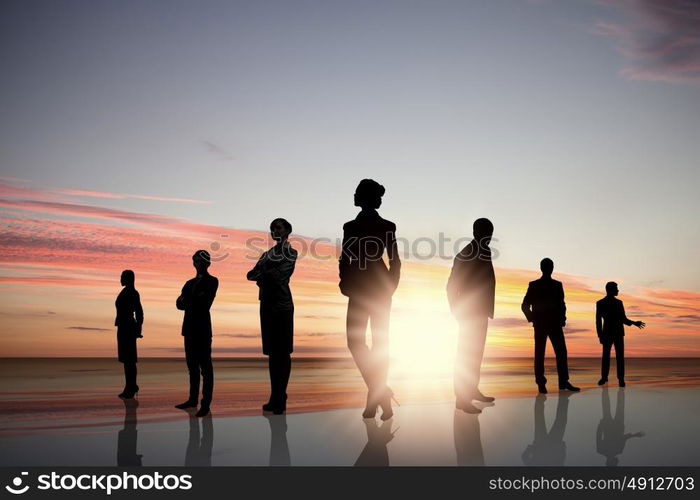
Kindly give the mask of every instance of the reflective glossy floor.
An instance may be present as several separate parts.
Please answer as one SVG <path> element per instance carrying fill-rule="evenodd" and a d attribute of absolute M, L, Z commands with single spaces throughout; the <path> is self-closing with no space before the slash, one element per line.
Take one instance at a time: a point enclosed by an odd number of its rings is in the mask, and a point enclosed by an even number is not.
<path fill-rule="evenodd" d="M 612 386 L 606 389 L 595 388 L 567 396 L 556 392 L 547 396 L 499 398 L 493 406 L 482 406 L 484 412 L 478 416 L 456 411 L 451 403 L 409 404 L 397 408 L 393 420 L 362 420 L 359 409 L 351 408 L 276 416 L 209 417 L 197 420 L 184 412 L 179 420 L 162 422 L 140 421 L 138 403 L 124 404 L 124 421 L 118 425 L 55 428 L 0 436 L 0 465 L 213 465 L 323 465 L 342 466 L 365 465 L 463 465 L 467 466 L 490 465 L 700 465 L 700 389 L 631 387 L 623 389 Z"/>

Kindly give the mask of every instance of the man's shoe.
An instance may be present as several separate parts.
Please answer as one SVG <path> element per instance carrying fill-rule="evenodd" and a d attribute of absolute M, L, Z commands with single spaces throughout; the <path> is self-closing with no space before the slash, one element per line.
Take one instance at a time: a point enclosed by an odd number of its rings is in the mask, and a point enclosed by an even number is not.
<path fill-rule="evenodd" d="M 263 404 L 261 409 L 265 412 L 273 412 L 274 408 L 278 405 L 275 398 L 271 396 L 267 403 Z M 285 393 L 284 400 L 284 404 L 286 405 L 287 396 Z"/>
<path fill-rule="evenodd" d="M 198 417 L 203 417 L 209 414 L 210 412 L 210 408 L 207 406 L 201 406 L 199 410 L 196 412 L 195 416 Z"/>
<path fill-rule="evenodd" d="M 541 394 L 547 394 L 547 392 L 548 392 L 545 384 L 543 383 L 541 384 L 537 384 L 538 386 L 538 392 Z"/>
<path fill-rule="evenodd" d="M 197 402 L 195 401 L 188 400 L 180 404 L 175 405 L 175 408 L 179 409 L 183 409 L 193 408 L 197 406 Z"/>
<path fill-rule="evenodd" d="M 473 400 L 480 401 L 478 402 L 490 403 L 496 400 L 495 399 L 494 397 L 487 396 L 483 395 L 477 388 L 473 396 Z"/>
<path fill-rule="evenodd" d="M 580 391 L 580 388 L 573 386 L 570 382 L 566 382 L 559 385 L 559 390 L 567 390 L 572 392 L 576 392 Z"/>
<path fill-rule="evenodd" d="M 623 380 L 619 380 L 619 387 L 625 387 L 626 385 L 625 381 Z"/>
<path fill-rule="evenodd" d="M 598 381 L 598 385 L 600 386 L 605 385 L 608 381 L 608 379 L 606 378 L 602 378 Z"/>

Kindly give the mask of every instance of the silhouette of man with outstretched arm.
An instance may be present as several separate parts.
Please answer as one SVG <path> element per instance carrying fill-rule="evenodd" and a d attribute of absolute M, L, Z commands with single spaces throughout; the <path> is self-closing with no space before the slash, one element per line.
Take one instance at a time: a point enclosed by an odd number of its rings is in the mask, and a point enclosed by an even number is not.
<path fill-rule="evenodd" d="M 489 318 L 493 318 L 495 299 L 495 275 L 491 258 L 491 250 L 489 246 L 493 232 L 493 225 L 487 218 L 479 218 L 473 224 L 473 240 L 461 250 L 455 258 L 447 286 L 447 293 L 451 311 L 459 323 L 459 328 L 454 387 L 456 398 L 456 407 L 468 413 L 481 413 L 480 409 L 473 405 L 472 401 L 491 402 L 495 399 L 482 394 L 479 389 L 480 371 L 486 339 Z"/>
<path fill-rule="evenodd" d="M 205 250 L 199 250 L 192 255 L 193 264 L 197 273 L 196 277 L 186 282 L 176 302 L 176 307 L 184 312 L 182 331 L 190 384 L 189 399 L 183 403 L 176 405 L 176 408 L 183 409 L 196 407 L 199 394 L 200 378 L 200 372 L 202 379 L 202 396 L 200 408 L 196 415 L 201 418 L 210 412 L 213 390 L 213 368 L 211 355 L 212 337 L 212 328 L 210 310 L 218 288 L 218 279 L 207 272 L 211 262 L 210 254 Z"/>
<path fill-rule="evenodd" d="M 555 353 L 560 390 L 579 391 L 580 389 L 569 382 L 567 351 L 563 328 L 566 323 L 566 310 L 563 286 L 561 282 L 551 278 L 555 263 L 549 258 L 544 258 L 539 265 L 543 275 L 539 279 L 529 283 L 528 289 L 522 303 L 521 308 L 526 317 L 528 322 L 533 323 L 534 331 L 534 370 L 536 383 L 541 394 L 547 394 L 544 361 L 547 339 L 549 338 Z"/>
<path fill-rule="evenodd" d="M 603 347 L 602 357 L 601 378 L 597 385 L 604 385 L 608 380 L 611 350 L 614 345 L 617 365 L 617 375 L 620 387 L 625 387 L 624 344 L 624 325 L 636 327 L 642 330 L 646 325 L 641 321 L 632 321 L 626 317 L 623 302 L 616 298 L 619 292 L 617 283 L 609 282 L 605 285 L 607 296 L 596 303 L 596 329 L 599 340 Z"/>

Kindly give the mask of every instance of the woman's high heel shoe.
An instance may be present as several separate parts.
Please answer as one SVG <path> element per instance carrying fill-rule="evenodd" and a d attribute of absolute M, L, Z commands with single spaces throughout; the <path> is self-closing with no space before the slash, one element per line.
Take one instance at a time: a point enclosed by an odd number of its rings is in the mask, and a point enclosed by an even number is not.
<path fill-rule="evenodd" d="M 378 404 L 374 395 L 372 391 L 368 391 L 366 406 L 361 416 L 366 419 L 374 418 L 376 414 Z"/>
<path fill-rule="evenodd" d="M 270 396 L 270 398 L 268 402 L 262 405 L 262 408 L 264 412 L 274 412 L 275 408 L 282 406 L 286 408 L 287 394 L 285 394 L 283 403 L 279 404 L 273 396 Z"/>
<path fill-rule="evenodd" d="M 132 389 L 125 388 L 118 396 L 119 398 L 126 399 L 133 399 L 136 394 L 139 390 L 139 386 L 137 385 Z"/>
<path fill-rule="evenodd" d="M 391 405 L 392 399 L 399 407 L 400 405 L 396 399 L 393 392 L 389 387 L 385 387 L 380 405 L 382 407 L 382 411 L 381 420 L 386 421 L 393 417 L 393 409 Z"/>

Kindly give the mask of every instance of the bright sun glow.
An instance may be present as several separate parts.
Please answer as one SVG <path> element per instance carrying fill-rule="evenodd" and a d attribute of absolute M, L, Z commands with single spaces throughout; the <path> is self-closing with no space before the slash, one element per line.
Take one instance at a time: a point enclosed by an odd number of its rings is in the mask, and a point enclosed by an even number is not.
<path fill-rule="evenodd" d="M 424 290 L 418 289 L 414 292 L 395 297 L 392 310 L 391 341 L 392 375 L 409 376 L 419 374 L 440 374 L 451 373 L 453 369 L 458 325 L 450 313 L 445 294 L 443 290 Z"/>

